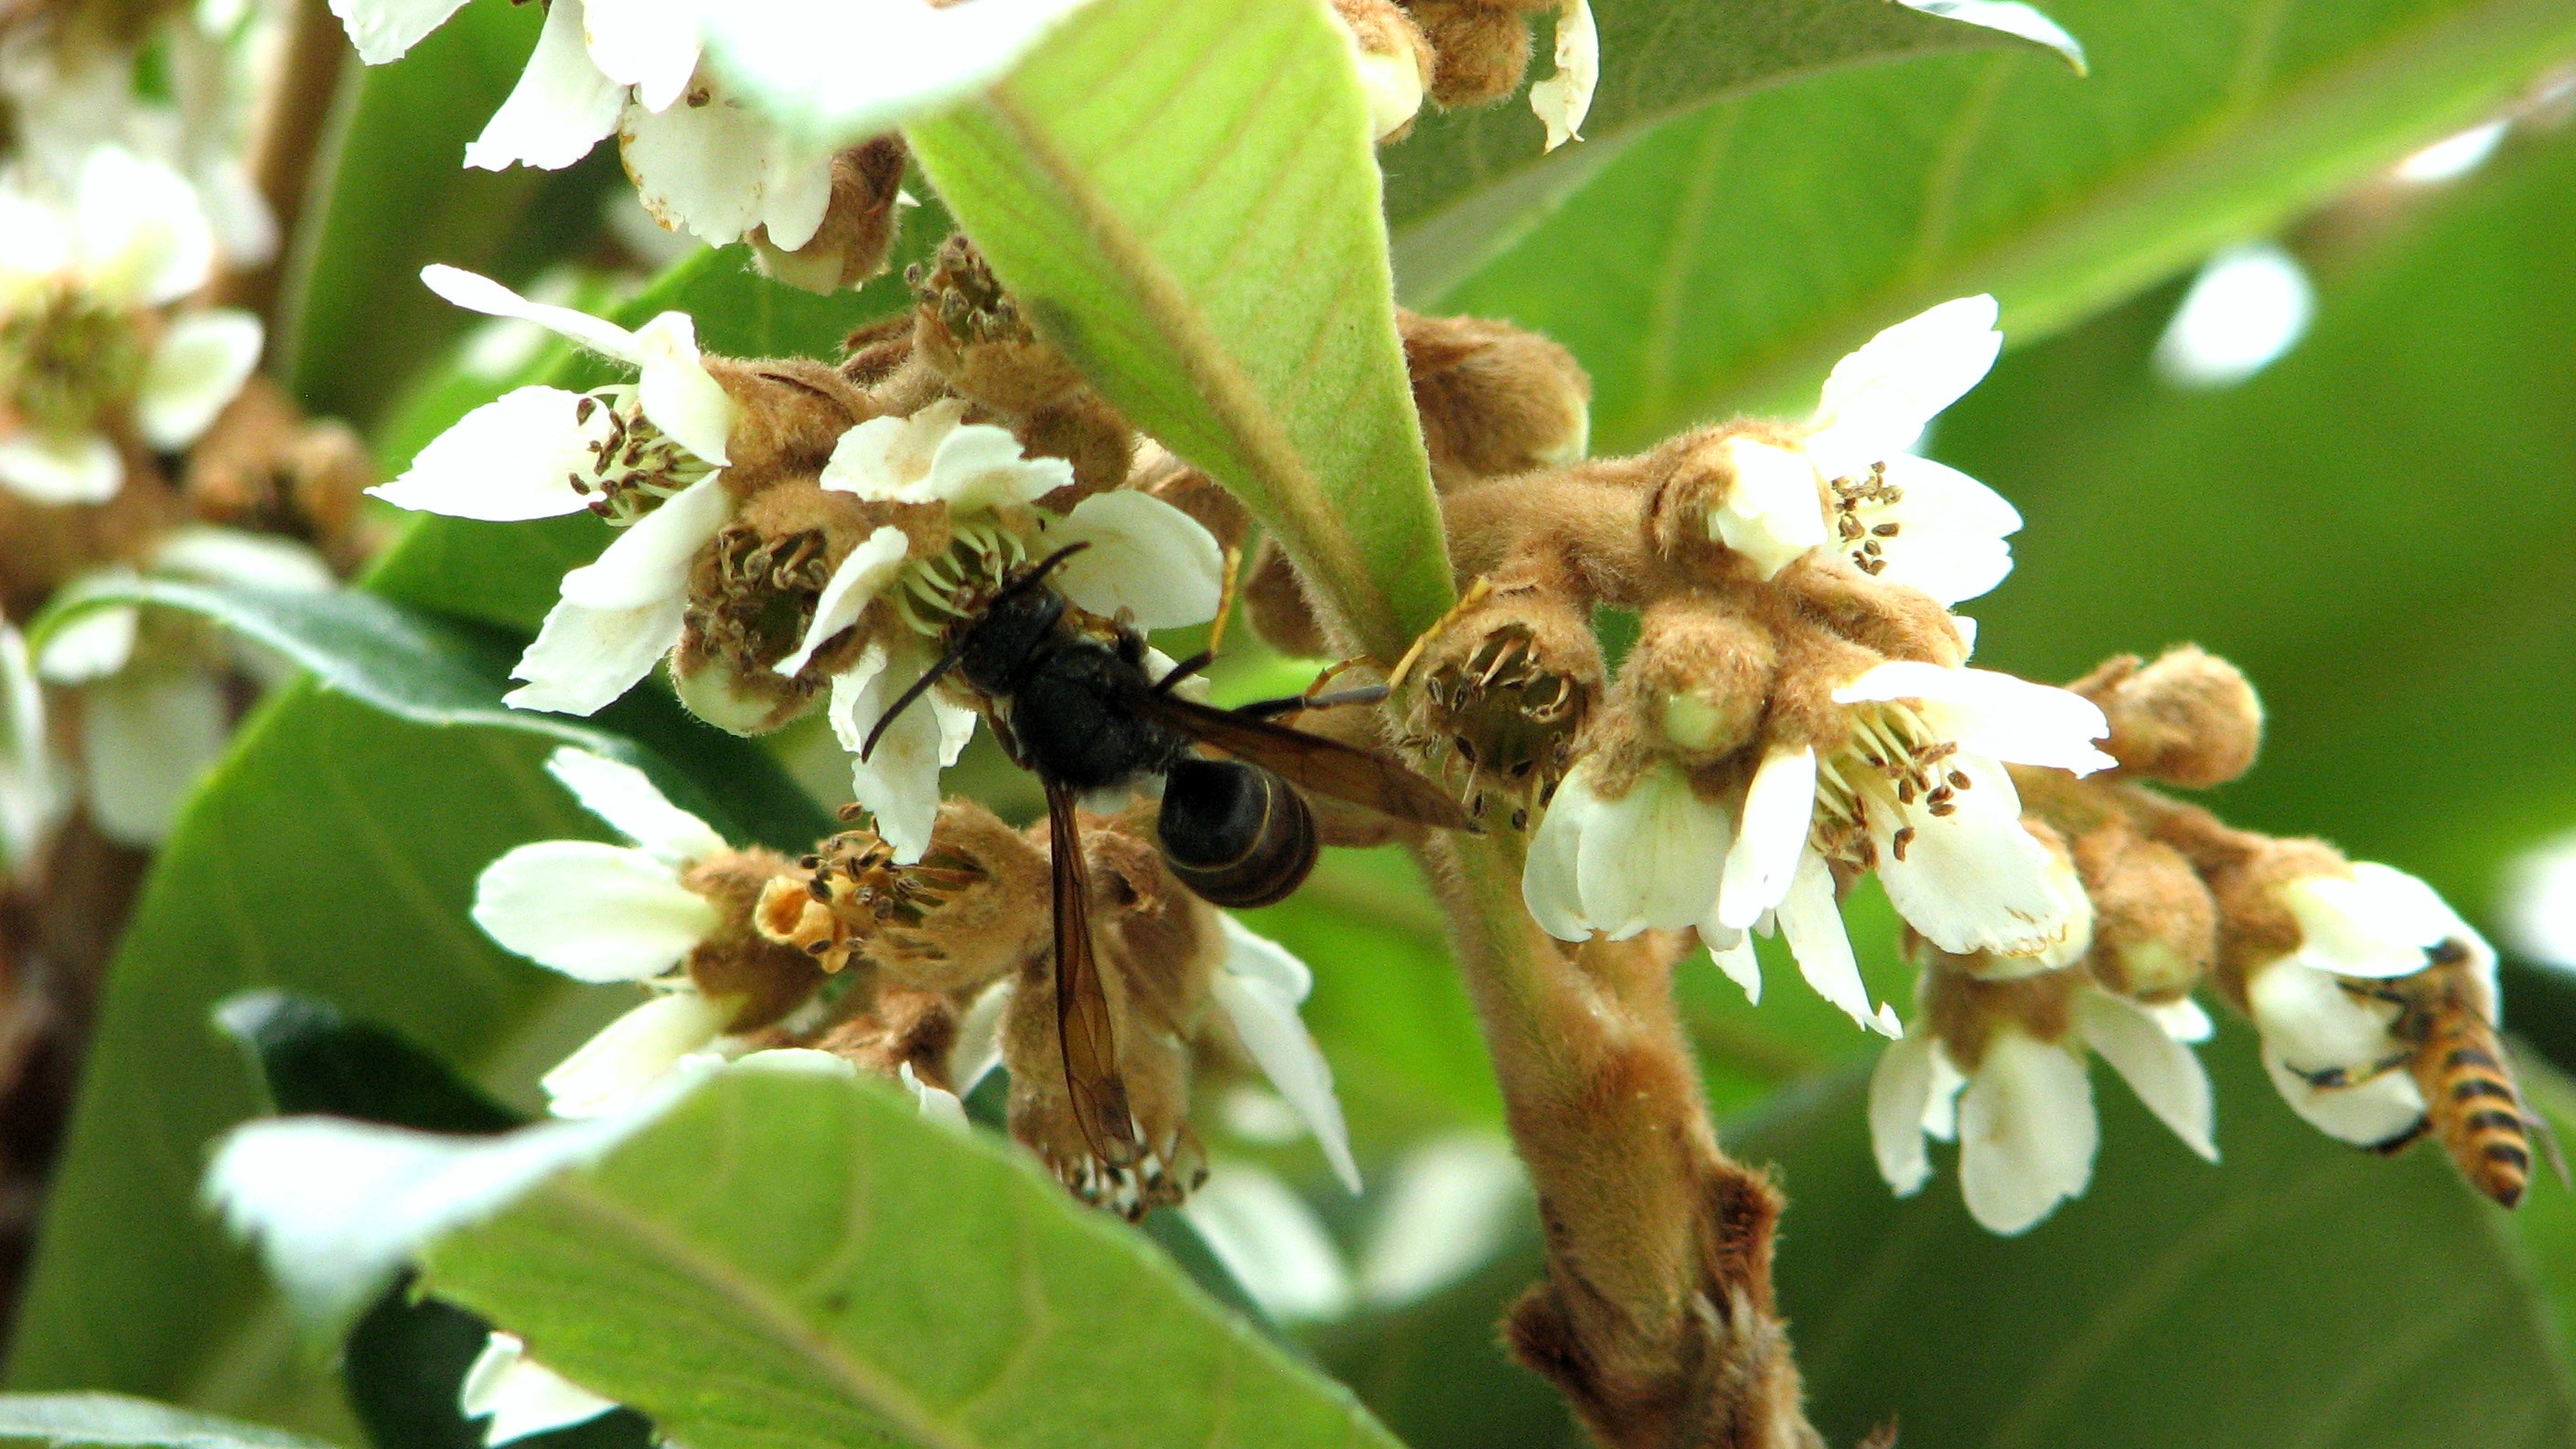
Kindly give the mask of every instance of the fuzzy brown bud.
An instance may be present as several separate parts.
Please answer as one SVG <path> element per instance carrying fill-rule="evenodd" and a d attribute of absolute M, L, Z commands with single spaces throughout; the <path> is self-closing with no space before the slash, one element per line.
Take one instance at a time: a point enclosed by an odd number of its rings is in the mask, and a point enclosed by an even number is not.
<path fill-rule="evenodd" d="M 826 364 L 802 358 L 740 360 L 706 356 L 704 366 L 738 406 L 727 447 L 730 460 L 724 472 L 728 488 L 745 495 L 778 478 L 818 472 L 830 458 L 841 436 L 850 428 L 877 415 L 877 406 L 863 389 Z"/>
<path fill-rule="evenodd" d="M 752 1031 L 780 1020 L 812 997 L 825 975 L 810 955 L 767 938 L 754 923 L 769 883 L 793 870 L 785 858 L 762 848 L 718 852 L 689 869 L 682 883 L 715 906 L 723 923 L 692 950 L 684 965 L 695 986 L 710 1000 L 731 1003 L 735 1011 L 726 1028 L 731 1034 Z"/>
<path fill-rule="evenodd" d="M 1531 47 L 1530 27 L 1517 7 L 1478 0 L 1414 0 L 1410 12 L 1436 57 L 1431 92 L 1434 101 L 1444 107 L 1476 106 L 1503 98 L 1517 88 L 1526 69 Z"/>
<path fill-rule="evenodd" d="M 2212 979 L 2224 999 L 2241 1011 L 2247 1007 L 2246 982 L 2256 969 L 2299 950 L 2305 935 L 2279 889 L 2291 882 L 2323 876 L 2349 877 L 2350 862 L 2334 847 L 2314 839 L 2258 840 L 2234 859 L 2204 875 L 2218 910 L 2218 961 Z"/>
<path fill-rule="evenodd" d="M 2089 833 L 2075 842 L 2074 856 L 2094 911 L 2093 947 L 2086 961 L 2095 979 L 2109 990 L 2151 1005 L 2184 998 L 2217 961 L 2217 905 L 2187 859 L 2169 845 L 2139 836 L 2122 822 Z"/>
<path fill-rule="evenodd" d="M 2259 747 L 2264 719 L 2260 702 L 2246 677 L 2232 663 L 2185 644 L 2142 666 L 2136 655 L 2117 656 L 2069 687 L 2102 707 L 2112 729 L 2104 747 L 2127 772 L 2181 787 L 2204 788 L 2237 779 L 2251 766 Z"/>
<path fill-rule="evenodd" d="M 359 507 L 364 490 L 378 481 L 372 458 L 354 431 L 334 421 L 309 421 L 284 391 L 264 375 L 254 374 L 187 456 L 182 485 L 191 512 L 202 522 L 311 543 L 339 572 L 351 572 L 374 552 L 375 532 L 366 526 Z"/>
<path fill-rule="evenodd" d="M 1632 711 L 1685 761 L 1704 764 L 1732 754 L 1751 741 L 1763 717 L 1779 667 L 1779 652 L 1771 632 L 1718 596 L 1686 592 L 1658 602 L 1643 613 L 1638 641 L 1624 666 L 1612 697 L 1613 707 Z"/>
<path fill-rule="evenodd" d="M 1591 381 L 1571 353 L 1548 338 L 1499 322 L 1469 317 L 1435 317 L 1400 311 L 1398 317 L 1412 389 L 1435 479 L 1442 488 L 1580 462 L 1588 446 Z"/>
<path fill-rule="evenodd" d="M 901 185 L 909 155 L 899 136 L 876 137 L 839 153 L 832 161 L 830 191 L 822 223 L 811 239 L 791 252 L 771 243 L 765 226 L 754 229 L 749 238 L 757 262 L 764 275 L 809 291 L 826 294 L 853 287 L 883 271 L 900 222 Z"/>

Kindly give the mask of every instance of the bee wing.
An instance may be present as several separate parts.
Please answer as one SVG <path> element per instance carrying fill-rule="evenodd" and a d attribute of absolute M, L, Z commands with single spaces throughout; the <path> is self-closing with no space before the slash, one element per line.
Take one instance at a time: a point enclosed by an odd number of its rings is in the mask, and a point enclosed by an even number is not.
<path fill-rule="evenodd" d="M 1094 950 L 1088 912 L 1091 888 L 1074 813 L 1074 792 L 1068 784 L 1049 780 L 1045 785 L 1050 821 L 1053 922 L 1058 1037 L 1068 1095 L 1078 1123 L 1092 1152 L 1106 1164 L 1123 1165 L 1137 1159 L 1138 1147 L 1117 1056 L 1114 1026 Z"/>
<path fill-rule="evenodd" d="M 1403 763 L 1378 753 L 1237 712 L 1219 709 L 1152 689 L 1140 688 L 1127 695 L 1132 707 L 1191 738 L 1277 774 L 1299 788 L 1400 819 L 1437 828 L 1476 832 L 1479 828 L 1459 803 Z"/>

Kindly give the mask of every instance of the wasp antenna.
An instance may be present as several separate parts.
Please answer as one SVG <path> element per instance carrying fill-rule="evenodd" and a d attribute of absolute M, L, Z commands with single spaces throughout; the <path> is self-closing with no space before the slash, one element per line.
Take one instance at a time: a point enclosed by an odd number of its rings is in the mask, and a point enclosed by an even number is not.
<path fill-rule="evenodd" d="M 864 762 L 869 759 L 876 745 L 893 722 L 962 660 L 966 645 L 961 641 L 903 692 L 881 716 L 865 738 L 858 757 Z"/>
<path fill-rule="evenodd" d="M 1078 541 L 1066 545 L 1047 555 L 999 589 L 993 596 L 994 603 L 1015 597 L 1037 587 L 1050 572 L 1074 555 L 1092 546 L 1089 541 Z"/>

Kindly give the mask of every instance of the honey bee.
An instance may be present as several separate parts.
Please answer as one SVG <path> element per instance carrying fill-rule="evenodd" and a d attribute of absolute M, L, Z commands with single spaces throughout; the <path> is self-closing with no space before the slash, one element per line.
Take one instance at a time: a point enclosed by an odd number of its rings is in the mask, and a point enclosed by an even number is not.
<path fill-rule="evenodd" d="M 2428 948 L 2428 969 L 2397 980 L 2344 983 L 2349 992 L 2399 1008 L 2389 1033 L 2411 1050 L 2387 1065 L 2410 1071 L 2427 1106 L 2422 1120 L 2373 1150 L 2394 1154 L 2428 1135 L 2437 1136 L 2469 1183 L 2505 1208 L 2515 1208 L 2527 1188 L 2532 1166 L 2532 1134 L 2546 1134 L 2546 1124 L 2527 1108 L 2491 1019 L 2493 996 L 2473 968 L 2474 953 L 2466 943 L 2453 937 Z"/>

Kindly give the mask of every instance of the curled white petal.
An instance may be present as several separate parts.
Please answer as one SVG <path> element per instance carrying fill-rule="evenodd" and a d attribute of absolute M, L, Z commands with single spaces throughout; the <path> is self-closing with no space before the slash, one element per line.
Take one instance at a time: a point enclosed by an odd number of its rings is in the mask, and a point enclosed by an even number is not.
<path fill-rule="evenodd" d="M 621 121 L 622 156 L 643 205 L 667 230 L 686 230 L 713 245 L 729 244 L 755 228 L 765 228 L 772 245 L 789 252 L 806 244 L 818 230 L 829 203 L 832 148 L 806 140 L 778 125 L 767 112 L 719 91 L 702 104 L 676 104 L 658 111 L 630 104 Z"/>
<path fill-rule="evenodd" d="M 1051 580 L 1059 591 L 1081 608 L 1112 618 L 1125 609 L 1140 629 L 1155 630 L 1205 623 L 1214 617 L 1223 589 L 1222 549 L 1205 527 L 1169 502 L 1135 490 L 1113 490 L 1083 499 L 1047 537 L 1051 547 L 1060 548 L 1079 542 L 1090 546 L 1061 563 Z"/>
<path fill-rule="evenodd" d="M 524 1342 L 516 1336 L 495 1331 L 466 1373 L 459 1394 L 459 1410 L 466 1419 L 489 1418 L 484 1443 L 493 1447 L 588 1421 L 619 1407 L 615 1402 L 580 1388 L 526 1355 Z"/>
<path fill-rule="evenodd" d="M 1876 516 L 1897 526 L 1897 533 L 1880 541 L 1884 570 L 1877 575 L 1882 581 L 1919 589 L 1947 607 L 1981 596 L 2000 584 L 2013 567 L 2007 537 L 2023 525 L 2019 513 L 1993 489 L 1957 469 L 1909 453 L 1884 460 L 1884 482 L 1899 493 L 1899 501 L 1878 511 Z"/>
<path fill-rule="evenodd" d="M 897 864 L 916 863 L 928 847 L 939 804 L 939 770 L 949 759 L 942 719 L 927 701 L 918 701 L 886 727 L 871 753 L 861 759 L 862 748 L 890 705 L 923 673 L 929 663 L 909 649 L 890 655 L 884 643 L 872 640 L 854 668 L 834 679 L 827 713 L 834 731 L 852 758 L 854 799 L 872 814 L 876 831 L 893 850 Z"/>
<path fill-rule="evenodd" d="M 1793 878 L 1776 912 L 1777 922 L 1806 981 L 1819 995 L 1867 1029 L 1884 1030 L 1884 1024 L 1872 1008 L 1839 910 L 1831 873 L 1821 856 L 1811 849 L 1801 851 Z"/>
<path fill-rule="evenodd" d="M 603 612 L 638 609 L 684 594 L 690 565 L 697 552 L 713 540 L 733 513 L 734 501 L 718 476 L 710 476 L 682 490 L 631 526 L 621 531 L 596 561 L 565 574 L 561 586 L 563 600 Z"/>
<path fill-rule="evenodd" d="M 2299 923 L 2303 937 L 2298 957 L 2309 966 L 2347 976 L 2383 978 L 2410 975 L 2429 966 L 2428 949 L 2449 939 L 2476 935 L 2427 884 L 2412 875 L 2374 862 L 2355 863 L 2350 879 L 2318 875 L 2279 886 L 2278 897 Z"/>
<path fill-rule="evenodd" d="M 464 0 L 330 0 L 331 13 L 340 18 L 364 64 L 383 64 L 401 57 L 421 39 L 447 20 L 462 4 Z"/>
<path fill-rule="evenodd" d="M 608 410 L 575 393 L 549 387 L 521 387 L 473 410 L 420 450 L 405 473 L 367 492 L 400 508 L 500 523 L 566 515 L 587 509 L 593 496 L 574 489 L 571 479 L 591 471 L 593 442 L 612 424 Z"/>
<path fill-rule="evenodd" d="M 124 467 L 116 449 L 104 438 L 92 433 L 57 435 L 23 429 L 0 438 L 0 485 L 39 505 L 56 506 L 104 503 L 115 496 L 124 482 Z"/>
<path fill-rule="evenodd" d="M 954 1093 L 921 1081 L 910 1061 L 899 1064 L 898 1080 L 914 1094 L 918 1113 L 923 1119 L 963 1131 L 970 1124 L 962 1099 Z M 829 1056 L 825 1053 L 814 1053 L 819 1056 Z M 833 1061 L 843 1060 L 834 1056 Z"/>
<path fill-rule="evenodd" d="M 2340 1087 L 2321 1087 L 2300 1075 L 2268 1039 L 2261 1050 L 2267 1072 L 2287 1104 L 2311 1125 L 2337 1139 L 2357 1146 L 2376 1147 L 2396 1140 L 2415 1130 L 2425 1116 L 2425 1103 L 2417 1083 L 2406 1070 L 2389 1070 Z"/>
<path fill-rule="evenodd" d="M 1932 1173 L 1922 1126 L 1932 1093 L 1934 1042 L 1926 1027 L 1905 1035 L 1884 1048 L 1873 1070 L 1868 1101 L 1868 1115 L 1874 1155 L 1882 1176 L 1898 1197 L 1912 1196 L 1921 1189 Z"/>
<path fill-rule="evenodd" d="M 536 46 L 515 87 L 463 155 L 466 166 L 497 171 L 515 163 L 551 170 L 566 168 L 588 154 L 600 140 L 614 133 L 626 99 L 626 87 L 601 72 L 584 43 L 585 11 L 583 0 L 551 0 Z"/>
<path fill-rule="evenodd" d="M 1712 962 L 1718 970 L 1745 991 L 1748 1003 L 1759 1005 L 1763 985 L 1759 960 L 1750 934 L 1742 930 L 1731 930 L 1732 940 L 1728 939 L 1730 929 L 1704 921 L 1698 930 L 1710 953 Z"/>
<path fill-rule="evenodd" d="M 1899 660 L 1877 664 L 1851 683 L 1833 690 L 1833 700 L 1842 704 L 1895 701 L 1912 702 L 1940 737 L 1957 743 L 1963 751 L 2011 763 L 2064 769 L 2080 775 L 2117 764 L 2091 742 L 2109 735 L 2109 723 L 2098 706 L 2069 690 L 2031 683 L 2001 672 Z"/>
<path fill-rule="evenodd" d="M 176 318 L 157 344 L 140 384 L 134 403 L 137 430 L 154 449 L 170 453 L 195 442 L 234 398 L 258 362 L 264 333 L 257 316 L 233 309 L 212 309 Z"/>
<path fill-rule="evenodd" d="M 1830 479 L 1855 476 L 1910 449 L 1930 420 L 1983 379 L 2001 350 L 2002 336 L 1994 329 L 1999 310 L 1993 297 L 1984 295 L 1948 301 L 1884 330 L 1837 364 L 1827 381 L 1806 450 L 1819 472 Z"/>
<path fill-rule="evenodd" d="M 1580 762 L 1564 780 L 1532 836 L 1524 868 L 1522 890 L 1524 903 L 1535 922 L 1555 939 L 1583 941 L 1592 933 L 1583 911 L 1578 876 L 1582 840 L 1600 804 L 1592 794 L 1585 765 Z"/>
<path fill-rule="evenodd" d="M 646 417 L 672 439 L 703 460 L 720 466 L 729 462 L 728 444 L 739 407 L 706 369 L 695 340 L 693 320 L 685 313 L 667 310 L 649 320 L 633 334 L 639 369 L 638 401 Z"/>
<path fill-rule="evenodd" d="M 727 1009 L 690 990 L 662 994 L 617 1018 L 539 1081 L 554 1116 L 566 1118 L 598 1117 L 621 1113 L 640 1104 L 681 1066 L 682 1061 L 715 1045 L 727 1018 Z"/>
<path fill-rule="evenodd" d="M 948 1074 L 961 1097 L 971 1096 L 987 1075 L 1001 1064 L 1001 1027 L 1012 993 L 1013 981 L 1007 976 L 986 989 L 961 1018 L 956 1039 L 950 1050 Z"/>
<path fill-rule="evenodd" d="M 622 86 L 636 87 L 638 104 L 658 112 L 672 105 L 687 87 L 700 55 L 697 7 L 686 0 L 591 0 L 583 20 L 589 57 L 601 73 Z"/>
<path fill-rule="evenodd" d="M 1800 454 L 1743 437 L 1727 441 L 1734 480 L 1725 499 L 1709 516 L 1710 534 L 1753 564 L 1758 577 L 1766 580 L 1829 537 L 1814 467 Z"/>
<path fill-rule="evenodd" d="M 123 670 L 133 656 L 141 620 L 140 608 L 130 605 L 105 605 L 74 615 L 53 629 L 34 661 L 35 674 L 46 683 L 69 686 L 103 678 Z M 130 571 L 119 570 L 118 574 L 130 579 Z"/>
<path fill-rule="evenodd" d="M 1788 889 L 1807 841 L 1815 800 L 1817 761 L 1812 746 L 1775 747 L 1766 753 L 1747 790 L 1739 831 L 1730 849 L 1717 902 L 1716 918 L 1721 925 L 1741 931 L 1752 927 L 1764 913 L 1776 907 Z"/>
<path fill-rule="evenodd" d="M 2007 1236 L 2028 1230 L 2064 1200 L 2080 1195 L 2087 1186 L 2098 1145 L 2098 1123 L 2084 1062 L 2068 1051 L 2010 1029 L 1995 1032 L 1958 1102 L 1961 1190 L 1971 1216 L 1990 1231 Z"/>
<path fill-rule="evenodd" d="M 598 610 L 562 599 L 548 612 L 537 637 L 522 655 L 511 676 L 526 683 L 503 697 L 505 706 L 588 717 L 619 697 L 641 680 L 681 638 L 685 600 L 676 595 L 629 610 Z"/>
<path fill-rule="evenodd" d="M 1528 101 L 1547 129 L 1543 149 L 1550 152 L 1570 140 L 1581 140 L 1580 128 L 1590 108 L 1599 79 L 1600 57 L 1596 24 L 1586 0 L 1559 0 L 1553 51 L 1555 72 L 1532 85 Z"/>
<path fill-rule="evenodd" d="M 1696 924 L 1716 898 L 1734 833 L 1728 807 L 1701 799 L 1681 770 L 1661 763 L 1642 772 L 1624 797 L 1595 804 L 1595 820 L 1583 833 L 1575 874 L 1585 920 L 1618 940 L 1648 929 L 1678 929 Z"/>
<path fill-rule="evenodd" d="M 813 617 L 797 649 L 774 666 L 776 673 L 791 678 L 803 670 L 817 651 L 843 631 L 855 625 L 874 598 L 902 572 L 910 542 L 905 532 L 887 524 L 874 530 L 837 567 L 818 598 Z"/>
<path fill-rule="evenodd" d="M 430 290 L 451 303 L 483 314 L 533 322 L 611 359 L 639 366 L 644 360 L 636 346 L 634 334 L 614 324 L 573 309 L 530 301 L 493 280 L 450 266 L 437 263 L 424 268 L 420 278 Z"/>
<path fill-rule="evenodd" d="M 1343 1184 L 1354 1194 L 1362 1189 L 1338 1100 L 1333 1091 L 1331 1069 L 1299 1018 L 1298 1010 L 1312 984 L 1309 969 L 1283 948 L 1220 912 L 1227 954 L 1211 988 L 1244 1046 L 1282 1096 L 1308 1125 Z"/>
<path fill-rule="evenodd" d="M 549 756 L 546 768 L 587 809 L 634 842 L 636 846 L 676 869 L 712 856 L 726 848 L 722 836 L 697 816 L 672 804 L 640 768 L 584 750 L 566 747 Z"/>
<path fill-rule="evenodd" d="M 1973 783 L 1957 794 L 1953 812 L 1941 817 L 1919 808 L 1903 815 L 1903 824 L 1915 831 L 1901 857 L 1892 838 L 1899 825 L 1896 811 L 1873 811 L 1870 828 L 1879 853 L 1877 873 L 1899 915 L 1941 949 L 1959 955 L 2034 956 L 2066 944 L 2085 899 L 2060 861 L 2021 824 L 2018 798 L 2008 775 L 1994 762 L 1962 753 L 1950 757 L 1948 765 Z"/>
<path fill-rule="evenodd" d="M 2171 1036 L 2150 1012 L 2110 993 L 2086 988 L 2078 993 L 2075 1005 L 2076 1024 L 2086 1042 L 2118 1071 L 2145 1105 L 2195 1153 L 2214 1163 L 2219 1156 L 2213 1140 L 2213 1094 L 2205 1071 L 2191 1050 Z"/>
<path fill-rule="evenodd" d="M 669 970 L 723 923 L 713 904 L 682 885 L 674 867 L 647 851 L 587 841 L 556 840 L 518 846 L 492 863 L 479 877 L 471 913 L 476 924 L 507 949 L 576 979 L 595 982 L 644 980 Z"/>
<path fill-rule="evenodd" d="M 2215 1024 L 2205 1010 L 2196 1002 L 2186 997 L 2172 1002 L 2142 1007 L 2177 1043 L 2194 1044 L 2209 1041 L 2215 1034 Z"/>

